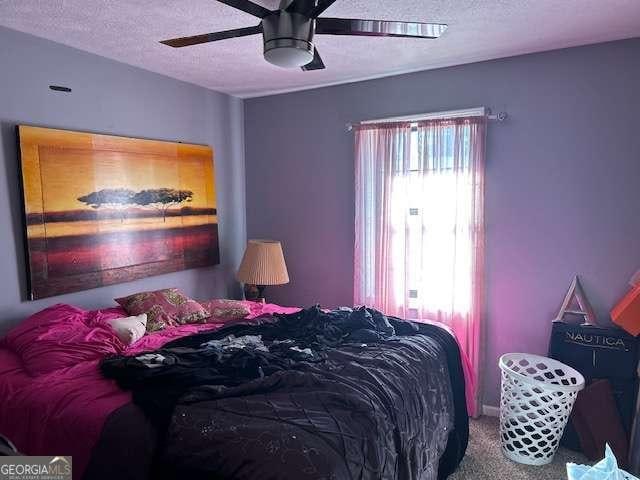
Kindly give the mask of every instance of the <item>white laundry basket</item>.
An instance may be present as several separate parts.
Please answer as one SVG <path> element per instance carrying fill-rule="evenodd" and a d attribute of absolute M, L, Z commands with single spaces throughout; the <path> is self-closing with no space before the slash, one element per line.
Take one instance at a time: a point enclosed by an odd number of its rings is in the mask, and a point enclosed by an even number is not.
<path fill-rule="evenodd" d="M 527 353 L 510 353 L 502 356 L 499 361 L 502 377 L 500 412 L 500 431 L 502 450 L 506 457 L 517 462 L 532 465 L 543 465 L 551 462 L 554 456 L 578 393 L 584 386 L 584 378 L 578 371 L 553 359 Z"/>

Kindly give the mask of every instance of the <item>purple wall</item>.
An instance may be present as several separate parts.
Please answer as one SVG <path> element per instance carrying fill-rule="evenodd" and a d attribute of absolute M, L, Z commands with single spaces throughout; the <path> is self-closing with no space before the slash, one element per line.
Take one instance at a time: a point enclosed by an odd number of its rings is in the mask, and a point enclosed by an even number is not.
<path fill-rule="evenodd" d="M 551 323 L 574 273 L 580 273 L 587 294 L 601 318 L 625 291 L 628 279 L 640 266 L 640 136 L 638 132 L 640 105 L 640 39 L 543 53 L 288 94 L 252 99 L 245 102 L 247 193 L 247 236 L 282 239 L 292 283 L 267 290 L 271 299 L 285 304 L 308 305 L 316 302 L 329 306 L 352 303 L 354 197 L 353 135 L 345 132 L 345 123 L 372 118 L 482 106 L 510 113 L 509 122 L 489 126 L 486 176 L 487 263 L 486 268 L 487 291 L 485 404 L 497 405 L 499 396 L 497 358 L 506 351 L 545 352 Z M 330 69 L 332 59 L 324 59 Z"/>
<path fill-rule="evenodd" d="M 245 239 L 243 116 L 243 102 L 237 99 L 8 29 L 0 28 L 0 270 L 3 279 L 0 290 L 0 334 L 30 313 L 57 302 L 71 303 L 87 308 L 114 305 L 112 298 L 140 290 L 178 286 L 197 298 L 223 297 L 235 293 L 237 288 L 233 273 L 242 255 Z M 217 197 L 219 214 L 222 264 L 212 268 L 190 270 L 33 302 L 25 302 L 25 275 L 18 165 L 14 126 L 19 123 L 113 134 L 208 144 L 215 149 Z M 47 88 L 51 84 L 65 85 L 74 89 L 72 94 L 54 93 Z"/>

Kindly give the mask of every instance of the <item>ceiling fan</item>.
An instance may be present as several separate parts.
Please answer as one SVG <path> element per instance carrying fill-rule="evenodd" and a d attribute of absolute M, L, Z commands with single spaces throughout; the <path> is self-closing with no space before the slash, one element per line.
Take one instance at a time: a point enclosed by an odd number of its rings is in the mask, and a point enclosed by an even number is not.
<path fill-rule="evenodd" d="M 166 40 L 159 42 L 177 48 L 262 33 L 264 46 L 264 57 L 270 63 L 285 68 L 301 67 L 305 71 L 324 69 L 325 65 L 313 43 L 314 34 L 424 38 L 432 39 L 440 36 L 447 28 L 447 24 L 334 18 L 318 17 L 337 0 L 282 0 L 278 10 L 270 10 L 249 0 L 216 0 L 220 2 L 260 18 L 261 22 L 256 26 Z"/>

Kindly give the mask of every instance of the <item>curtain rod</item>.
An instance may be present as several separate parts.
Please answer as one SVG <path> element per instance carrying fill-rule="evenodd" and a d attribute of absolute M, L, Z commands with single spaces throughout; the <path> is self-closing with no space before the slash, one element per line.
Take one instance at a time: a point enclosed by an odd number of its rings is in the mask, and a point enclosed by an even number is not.
<path fill-rule="evenodd" d="M 491 109 L 483 107 L 468 109 L 436 112 L 424 114 L 419 114 L 403 116 L 382 118 L 351 123 L 346 124 L 347 131 L 352 131 L 355 126 L 380 123 L 403 122 L 417 121 L 445 118 L 453 118 L 471 116 L 484 116 L 489 120 L 501 122 L 505 121 L 508 117 L 507 112 L 500 112 L 497 114 L 492 114 Z"/>

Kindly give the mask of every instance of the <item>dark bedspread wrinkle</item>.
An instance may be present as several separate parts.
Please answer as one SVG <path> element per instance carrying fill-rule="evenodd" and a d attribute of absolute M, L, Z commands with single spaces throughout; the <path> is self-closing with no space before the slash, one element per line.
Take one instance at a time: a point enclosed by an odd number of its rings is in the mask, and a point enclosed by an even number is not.
<path fill-rule="evenodd" d="M 259 323 L 234 325 L 215 332 L 186 337 L 167 344 L 164 348 L 132 357 L 110 357 L 101 364 L 104 374 L 133 392 L 134 400 L 164 433 L 160 462 L 163 477 L 247 479 L 443 479 L 456 468 L 466 449 L 468 425 L 461 365 L 456 342 L 447 332 L 435 326 L 403 321 L 366 308 L 337 310 L 328 313 L 315 306 L 295 314 L 263 318 Z"/>

